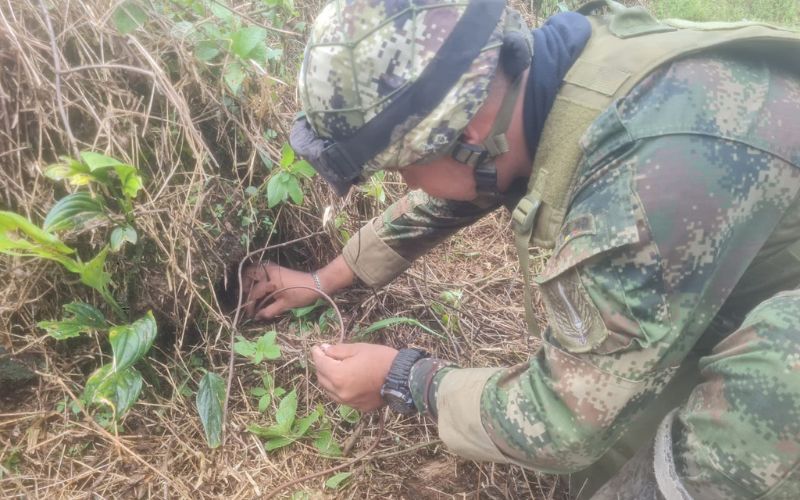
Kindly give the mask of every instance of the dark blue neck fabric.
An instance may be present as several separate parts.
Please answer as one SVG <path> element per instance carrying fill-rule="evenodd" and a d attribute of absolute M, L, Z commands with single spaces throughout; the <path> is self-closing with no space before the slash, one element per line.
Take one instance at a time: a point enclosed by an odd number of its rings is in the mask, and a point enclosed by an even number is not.
<path fill-rule="evenodd" d="M 524 129 L 528 149 L 533 159 L 545 120 L 552 106 L 564 76 L 581 53 L 591 35 L 591 25 L 584 15 L 573 12 L 566 12 L 553 15 L 539 28 L 532 31 L 534 42 L 534 54 L 524 95 L 523 114 Z"/>

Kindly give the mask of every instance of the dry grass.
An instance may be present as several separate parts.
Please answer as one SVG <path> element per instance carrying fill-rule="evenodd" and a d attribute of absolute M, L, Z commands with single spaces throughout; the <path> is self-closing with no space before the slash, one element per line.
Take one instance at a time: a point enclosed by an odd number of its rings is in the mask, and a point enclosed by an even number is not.
<path fill-rule="evenodd" d="M 46 337 L 35 322 L 59 317 L 61 305 L 77 298 L 101 303 L 55 265 L 0 256 L 0 344 L 40 374 L 34 385 L 2 389 L 0 396 L 0 496 L 7 498 L 258 497 L 288 481 L 346 460 L 324 458 L 306 441 L 268 454 L 259 440 L 245 430 L 250 423 L 270 423 L 249 394 L 264 370 L 272 373 L 279 385 L 298 389 L 301 414 L 323 403 L 340 443 L 356 433 L 326 401 L 309 372 L 306 355 L 311 344 L 336 337 L 334 331 L 303 330 L 289 317 L 275 324 L 284 352 L 282 359 L 256 367 L 237 357 L 225 446 L 212 451 L 206 446 L 193 398 L 203 368 L 225 374 L 231 321 L 213 290 L 245 253 L 260 246 L 320 231 L 325 206 L 347 215 L 345 227 L 351 232 L 382 209 L 374 200 L 357 193 L 340 202 L 319 181 L 307 187 L 305 204 L 268 210 L 263 196 L 246 195 L 247 186 L 262 187 L 270 172 L 261 163 L 262 154 L 275 162 L 296 106 L 292 81 L 303 43 L 299 22 L 309 22 L 320 5 L 313 1 L 299 7 L 300 15 L 270 35 L 270 45 L 283 49 L 285 58 L 262 77 L 247 79 L 242 97 L 232 98 L 214 69 L 198 62 L 168 16 L 154 17 L 132 35 L 121 35 L 109 20 L 118 0 L 78 0 L 51 2 L 57 8 L 40 9 L 40 1 L 1 0 L 0 17 L 0 207 L 39 221 L 66 188 L 43 177 L 41 169 L 60 155 L 82 150 L 100 151 L 140 167 L 148 180 L 135 210 L 140 243 L 109 260 L 117 294 L 136 316 L 152 308 L 161 331 L 144 367 L 146 385 L 141 398 L 117 429 L 105 430 L 86 415 L 58 407 L 80 393 L 88 374 L 108 357 L 105 339 L 79 339 L 60 343 Z M 381 291 L 355 289 L 337 298 L 350 330 L 393 315 L 415 317 L 447 335 L 443 341 L 405 326 L 371 338 L 392 345 L 415 344 L 467 366 L 505 365 L 524 360 L 530 348 L 524 342 L 519 282 L 506 214 L 497 214 L 464 232 L 416 264 L 411 271 Z M 390 418 L 375 451 L 348 469 L 355 474 L 337 493 L 323 488 L 324 478 L 315 479 L 284 492 L 304 491 L 311 497 L 374 498 L 485 498 L 554 497 L 555 481 L 510 466 L 480 465 L 453 457 L 438 442 L 435 427 L 419 418 Z M 342 247 L 338 232 L 325 228 L 326 233 L 268 256 L 290 266 L 308 269 L 324 264 Z M 444 290 L 463 289 L 463 301 L 451 314 L 457 327 L 444 325 L 432 306 Z M 101 246 L 108 228 L 101 225 L 67 238 L 85 257 Z M 351 455 L 366 450 L 378 435 L 377 416 L 368 416 Z M 259 5 L 242 1 L 233 6 L 248 22 L 259 19 Z M 267 326 L 246 324 L 238 329 L 245 337 L 261 333 Z M 52 26 L 60 72 L 56 71 L 48 24 Z M 402 187 L 387 181 L 390 197 L 396 197 Z M 263 137 L 266 127 L 278 132 L 274 140 Z M 243 217 L 251 214 L 257 221 L 243 224 Z M 141 2 L 151 8 L 164 2 Z M 259 222 L 269 216 L 270 228 Z"/>

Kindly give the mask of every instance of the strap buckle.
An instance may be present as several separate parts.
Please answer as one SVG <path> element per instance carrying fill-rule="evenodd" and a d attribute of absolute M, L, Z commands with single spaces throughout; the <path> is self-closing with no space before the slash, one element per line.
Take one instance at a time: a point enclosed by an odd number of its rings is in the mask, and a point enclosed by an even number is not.
<path fill-rule="evenodd" d="M 489 153 L 486 149 L 479 145 L 468 144 L 460 141 L 456 143 L 454 150 L 451 155 L 453 159 L 461 163 L 474 167 L 484 162 Z"/>
<path fill-rule="evenodd" d="M 532 193 L 529 193 L 518 202 L 512 213 L 512 227 L 516 234 L 530 234 L 533 229 L 536 216 L 541 205 L 541 201 Z"/>

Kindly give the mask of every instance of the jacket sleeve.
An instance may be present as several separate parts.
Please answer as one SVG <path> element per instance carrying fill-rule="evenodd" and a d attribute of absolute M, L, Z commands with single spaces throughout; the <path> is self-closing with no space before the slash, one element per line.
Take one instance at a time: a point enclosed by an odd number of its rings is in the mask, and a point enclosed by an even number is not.
<path fill-rule="evenodd" d="M 377 287 L 384 285 L 408 268 L 415 259 L 427 252 L 460 229 L 473 223 L 500 205 L 500 200 L 484 198 L 471 202 L 450 201 L 431 197 L 415 189 L 386 209 L 382 215 L 368 222 L 348 242 L 343 250 L 345 260 L 354 273 L 368 286 Z"/>

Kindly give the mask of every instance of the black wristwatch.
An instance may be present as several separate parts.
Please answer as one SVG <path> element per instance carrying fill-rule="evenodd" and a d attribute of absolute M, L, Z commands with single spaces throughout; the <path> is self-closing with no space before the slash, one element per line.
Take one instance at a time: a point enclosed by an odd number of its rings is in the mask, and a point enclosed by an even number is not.
<path fill-rule="evenodd" d="M 404 415 L 408 415 L 414 413 L 416 409 L 413 400 L 409 386 L 409 378 L 411 369 L 418 360 L 431 356 L 426 352 L 418 349 L 408 348 L 404 348 L 399 351 L 393 362 L 389 372 L 381 389 L 381 395 L 389 407 L 394 411 Z"/>

